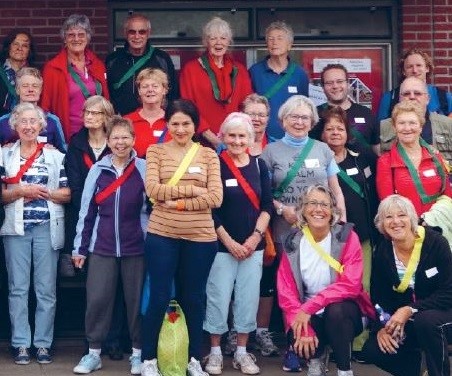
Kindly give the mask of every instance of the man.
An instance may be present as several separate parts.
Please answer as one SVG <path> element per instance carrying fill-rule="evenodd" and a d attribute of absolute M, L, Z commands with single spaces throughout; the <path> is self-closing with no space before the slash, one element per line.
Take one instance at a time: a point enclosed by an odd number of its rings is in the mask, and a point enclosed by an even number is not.
<path fill-rule="evenodd" d="M 130 113 L 136 110 L 140 105 L 138 97 L 138 92 L 135 86 L 135 78 L 142 69 L 151 67 L 162 69 L 168 76 L 170 89 L 167 97 L 169 101 L 179 98 L 179 92 L 177 79 L 173 62 L 168 54 L 162 50 L 154 47 L 150 44 L 149 39 L 151 32 L 151 23 L 144 15 L 138 14 L 132 14 L 124 21 L 124 32 L 126 40 L 125 46 L 108 55 L 106 60 L 107 78 L 111 100 L 116 111 L 123 115 Z"/>
<path fill-rule="evenodd" d="M 400 92 L 399 101 L 406 100 L 416 101 L 425 109 L 426 117 L 426 122 L 423 126 L 421 136 L 427 143 L 434 146 L 451 165 L 452 159 L 452 119 L 444 115 L 429 111 L 428 106 L 430 99 L 426 82 L 421 79 L 414 77 L 408 77 L 402 83 L 400 87 Z M 392 119 L 388 118 L 380 122 L 381 152 L 390 150 L 391 146 L 394 141 L 396 136 L 392 124 Z"/>
<path fill-rule="evenodd" d="M 379 127 L 376 119 L 369 108 L 351 101 L 348 96 L 349 90 L 348 70 L 341 64 L 329 64 L 321 71 L 321 83 L 328 102 L 317 107 L 320 117 L 322 117 L 322 112 L 326 109 L 332 106 L 339 106 L 346 112 L 348 121 L 355 141 L 360 147 L 371 148 L 375 154 L 379 155 Z"/>
<path fill-rule="evenodd" d="M 293 95 L 303 95 L 308 96 L 308 89 L 309 81 L 306 72 L 297 64 L 290 61 L 289 55 L 292 45 L 294 37 L 292 28 L 284 22 L 277 21 L 270 24 L 266 30 L 266 38 L 267 48 L 269 55 L 263 60 L 253 65 L 249 70 L 254 91 L 259 94 L 265 96 L 269 100 L 270 106 L 270 112 L 268 125 L 266 130 L 269 141 L 274 141 L 283 137 L 284 131 L 279 123 L 278 116 L 278 111 L 280 107 L 287 99 Z"/>

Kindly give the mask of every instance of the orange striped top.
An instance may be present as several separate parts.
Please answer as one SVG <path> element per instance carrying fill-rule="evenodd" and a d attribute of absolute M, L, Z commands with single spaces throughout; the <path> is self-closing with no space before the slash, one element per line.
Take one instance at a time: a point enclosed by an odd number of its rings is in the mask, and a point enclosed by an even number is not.
<path fill-rule="evenodd" d="M 223 193 L 218 155 L 211 149 L 206 147 L 200 147 L 189 167 L 176 186 L 170 186 L 166 185 L 178 167 L 181 161 L 177 156 L 177 152 L 171 142 L 152 145 L 147 149 L 146 162 L 146 175 L 145 182 L 147 195 L 155 201 L 148 225 L 148 231 L 151 233 L 172 238 L 177 238 L 203 242 L 213 241 L 217 239 L 211 209 L 221 206 Z M 161 205 L 164 201 L 183 199 L 186 206 L 184 210 L 169 209 Z M 193 190 L 194 186 L 207 188 L 207 193 L 194 197 Z"/>

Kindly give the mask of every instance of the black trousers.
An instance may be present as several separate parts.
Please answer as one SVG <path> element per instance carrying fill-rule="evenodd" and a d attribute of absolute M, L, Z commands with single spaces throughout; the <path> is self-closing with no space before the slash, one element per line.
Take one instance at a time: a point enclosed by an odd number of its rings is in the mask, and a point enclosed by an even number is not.
<path fill-rule="evenodd" d="M 450 367 L 447 348 L 448 343 L 452 343 L 452 310 L 443 311 L 437 310 L 427 310 L 418 313 L 405 325 L 406 339 L 395 354 L 386 354 L 381 351 L 378 345 L 376 333 L 372 333 L 363 348 L 363 356 L 369 363 L 373 363 L 380 368 L 393 375 L 398 376 L 416 376 L 420 374 L 421 358 L 421 350 L 425 353 L 428 371 L 429 376 L 450 376 Z"/>

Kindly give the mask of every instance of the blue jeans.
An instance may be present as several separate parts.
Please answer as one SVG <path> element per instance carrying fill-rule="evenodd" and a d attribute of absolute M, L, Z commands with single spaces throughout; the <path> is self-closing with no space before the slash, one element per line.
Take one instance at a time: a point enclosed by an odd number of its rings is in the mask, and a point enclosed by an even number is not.
<path fill-rule="evenodd" d="M 34 290 L 36 295 L 37 305 L 35 315 L 35 330 L 33 344 L 36 348 L 43 347 L 50 348 L 53 340 L 54 322 L 56 303 L 56 281 L 59 252 L 52 249 L 50 237 L 50 225 L 48 222 L 41 225 L 34 226 L 30 230 L 26 230 L 24 236 L 14 235 L 5 235 L 3 239 L 5 251 L 5 258 L 8 275 L 9 296 L 8 296 L 12 335 L 11 342 L 12 347 L 31 347 L 31 332 L 28 320 L 28 300 L 30 284 L 31 267 L 33 263 Z"/>
<path fill-rule="evenodd" d="M 217 242 L 198 242 L 171 238 L 148 233 L 146 238 L 145 251 L 146 267 L 150 277 L 150 296 L 149 305 L 142 322 L 142 360 L 148 360 L 157 358 L 157 347 L 159 334 L 166 310 L 172 294 L 173 279 L 176 281 L 176 297 L 185 315 L 189 337 L 189 357 L 193 357 L 199 360 L 201 356 L 202 336 L 202 327 L 205 314 L 205 307 L 206 285 L 209 272 L 217 251 Z"/>

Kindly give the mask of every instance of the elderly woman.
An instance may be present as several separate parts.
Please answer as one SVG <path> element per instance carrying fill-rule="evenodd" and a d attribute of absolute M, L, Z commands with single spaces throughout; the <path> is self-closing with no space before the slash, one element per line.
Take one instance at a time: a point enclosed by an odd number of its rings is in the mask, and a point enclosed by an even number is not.
<path fill-rule="evenodd" d="M 44 144 L 38 141 L 39 134 L 46 124 L 43 110 L 31 103 L 23 103 L 15 106 L 10 119 L 10 125 L 18 132 L 19 140 L 11 146 L 3 147 L 3 160 L 5 168 L 3 196 L 6 212 L 6 219 L 0 232 L 3 237 L 9 289 L 9 306 L 12 334 L 11 344 L 14 349 L 14 361 L 18 364 L 28 364 L 30 360 L 29 349 L 31 345 L 31 333 L 28 318 L 28 302 L 31 269 L 33 264 L 33 278 L 37 304 L 35 318 L 33 344 L 37 351 L 36 355 L 38 363 L 51 363 L 52 359 L 49 351 L 53 340 L 53 328 L 56 304 L 56 283 L 58 252 L 64 245 L 64 209 L 62 205 L 70 200 L 70 193 L 63 164 L 64 155 L 56 149 L 44 148 Z"/>
<path fill-rule="evenodd" d="M 195 143 L 192 139 L 199 125 L 199 113 L 192 102 L 185 100 L 178 100 L 169 104 L 165 114 L 165 118 L 172 140 L 161 144 L 151 145 L 147 150 L 146 191 L 154 203 L 149 222 L 145 248 L 146 256 L 146 267 L 150 277 L 150 298 L 148 308 L 143 320 L 143 363 L 142 376 L 160 376 L 157 361 L 157 343 L 162 322 L 171 297 L 173 283 L 175 279 L 177 299 L 185 314 L 189 336 L 189 352 L 188 375 L 193 376 L 207 376 L 199 362 L 201 355 L 203 321 L 205 313 L 204 305 L 207 279 L 218 248 L 216 235 L 211 210 L 221 205 L 223 194 L 218 157 L 213 150 Z"/>
<path fill-rule="evenodd" d="M 165 112 L 164 108 L 166 104 L 166 95 L 168 94 L 169 86 L 168 75 L 163 71 L 156 68 L 146 68 L 139 73 L 136 79 L 136 85 L 142 105 L 142 107 L 124 117 L 130 119 L 133 124 L 136 135 L 136 142 L 134 147 L 139 158 L 146 158 L 146 151 L 149 145 L 163 142 L 169 140 L 169 136 L 164 118 Z"/>
<path fill-rule="evenodd" d="M 218 374 L 222 373 L 223 361 L 220 344 L 222 334 L 228 330 L 227 320 L 232 293 L 234 291 L 234 300 L 232 308 L 235 329 L 238 333 L 237 338 L 237 346 L 233 361 L 233 367 L 240 370 L 245 374 L 258 374 L 260 370 L 256 363 L 256 358 L 247 352 L 248 334 L 256 329 L 256 317 L 259 301 L 259 286 L 262 272 L 263 252 L 265 245 L 264 233 L 268 225 L 272 208 L 271 186 L 267 168 L 264 162 L 249 155 L 247 150 L 254 137 L 251 117 L 242 113 L 234 112 L 227 116 L 220 129 L 220 137 L 227 149 L 220 154 L 220 165 L 224 196 L 222 206 L 213 212 L 216 230 L 219 240 L 219 250 L 212 266 L 207 284 L 207 307 L 204 329 L 210 333 L 211 350 L 206 360 L 205 370 L 210 374 Z"/>
<path fill-rule="evenodd" d="M 405 52 L 399 62 L 399 70 L 400 82 L 409 77 L 415 77 L 422 80 L 426 84 L 433 74 L 434 67 L 432 59 L 425 51 L 418 48 L 412 48 Z M 434 85 L 428 84 L 428 97 L 429 95 L 428 111 L 446 115 L 452 113 L 452 94 Z M 390 117 L 395 104 L 399 103 L 400 91 L 400 86 L 392 90 L 384 93 L 381 99 L 378 111 L 378 120 L 381 121 Z"/>
<path fill-rule="evenodd" d="M 35 47 L 31 36 L 28 31 L 18 29 L 14 29 L 6 36 L 3 42 L 3 47 L 0 53 L 0 115 L 9 113 L 18 102 L 17 94 L 15 89 L 16 83 L 15 77 L 20 68 L 33 65 L 35 57 Z"/>
<path fill-rule="evenodd" d="M 425 120 L 425 113 L 419 105 L 412 101 L 403 101 L 395 106 L 392 115 L 392 123 L 396 134 L 397 142 L 392 146 L 391 150 L 382 155 L 377 162 L 377 189 L 378 195 L 381 200 L 392 194 L 397 193 L 408 198 L 413 202 L 418 216 L 428 211 L 439 196 L 444 195 L 452 198 L 452 193 L 443 159 L 441 155 L 423 140 L 420 136 Z"/>
<path fill-rule="evenodd" d="M 284 314 L 289 341 L 297 355 L 308 360 L 308 376 L 325 376 L 325 369 L 320 357 L 323 353 L 326 343 L 330 345 L 335 354 L 338 371 L 338 376 L 353 376 L 350 361 L 350 347 L 354 337 L 363 331 L 362 315 L 373 315 L 373 310 L 368 296 L 363 289 L 361 280 L 363 271 L 362 252 L 358 237 L 352 229 L 353 225 L 345 223 L 339 224 L 340 212 L 334 195 L 328 187 L 321 185 L 313 185 L 306 190 L 297 209 L 298 224 L 300 227 L 292 230 L 285 240 L 285 251 L 282 255 L 277 277 L 278 299 Z"/>
<path fill-rule="evenodd" d="M 28 102 L 37 105 L 42 91 L 43 81 L 41 74 L 38 69 L 30 67 L 23 67 L 16 73 L 16 91 L 19 97 L 20 103 L 26 103 Z M 61 125 L 59 118 L 50 112 L 45 112 L 47 126 L 41 132 L 39 136 L 39 142 L 47 143 L 52 145 L 64 153 L 66 152 L 66 145 Z M 0 142 L 2 145 L 8 143 L 13 142 L 17 140 L 17 134 L 9 125 L 10 114 L 6 114 L 0 118 Z"/>
<path fill-rule="evenodd" d="M 84 265 L 86 257 L 90 254 L 86 287 L 87 293 L 87 307 L 85 319 L 86 334 L 89 347 L 88 354 L 84 356 L 73 370 L 76 373 L 85 374 L 103 368 L 100 357 L 102 341 L 106 339 L 110 325 L 118 282 L 118 278 L 121 278 L 127 310 L 128 326 L 132 337 L 131 374 L 138 376 L 141 372 L 141 334 L 139 311 L 144 272 L 144 237 L 147 217 L 146 210 L 146 197 L 144 187 L 145 161 L 136 157 L 133 147 L 135 135 L 130 121 L 114 115 L 107 123 L 107 142 L 112 154 L 105 156 L 91 168 L 86 179 L 82 197 L 82 202 L 74 245 L 73 257 L 74 265 L 79 268 Z"/>
<path fill-rule="evenodd" d="M 260 156 L 263 150 L 268 143 L 268 138 L 266 132 L 269 117 L 270 109 L 269 103 L 266 97 L 254 93 L 247 96 L 241 105 L 241 110 L 251 118 L 254 131 L 254 138 L 251 142 L 249 148 L 248 153 L 253 156 Z"/>
<path fill-rule="evenodd" d="M 280 125 L 278 119 L 278 109 L 287 99 L 296 94 L 308 96 L 309 80 L 307 75 L 303 68 L 296 63 L 290 60 L 289 53 L 292 47 L 294 36 L 292 28 L 284 22 L 280 21 L 276 21 L 271 23 L 265 30 L 265 38 L 269 55 L 263 60 L 253 65 L 249 71 L 251 78 L 253 88 L 255 92 L 266 97 L 270 103 L 270 116 L 268 122 L 268 135 L 271 141 L 282 139 L 284 132 Z"/>
<path fill-rule="evenodd" d="M 87 46 L 91 39 L 92 31 L 88 17 L 84 15 L 73 14 L 66 19 L 60 33 L 64 43 L 63 49 L 52 59 L 45 64 L 43 71 L 44 84 L 41 105 L 45 110 L 54 112 L 61 120 L 66 141 L 70 141 L 71 137 L 83 127 L 83 120 L 81 116 L 84 100 L 93 95 L 102 95 L 108 99 L 109 95 L 105 77 L 106 73 L 104 64 Z"/>
<path fill-rule="evenodd" d="M 364 346 L 363 351 L 366 359 L 394 376 L 420 375 L 421 356 L 420 349 L 425 353 L 429 376 L 441 376 L 450 375 L 450 368 L 447 347 L 452 341 L 452 260 L 451 251 L 445 238 L 435 231 L 417 225 L 418 218 L 414 207 L 410 200 L 399 195 L 392 195 L 381 201 L 375 221 L 377 228 L 386 238 L 376 250 L 373 261 L 371 288 L 372 303 L 378 304 L 388 317 L 385 321 L 376 325 L 374 332 Z"/>
<path fill-rule="evenodd" d="M 232 56 L 228 54 L 228 49 L 232 42 L 232 31 L 230 26 L 225 20 L 215 17 L 203 27 L 203 41 L 206 51 L 202 56 L 185 64 L 181 72 L 180 81 L 180 89 L 182 97 L 193 101 L 199 109 L 202 120 L 199 132 L 215 148 L 222 144 L 217 136 L 220 126 L 227 115 L 232 112 L 239 110 L 240 105 L 247 95 L 252 92 L 251 83 L 246 68 L 241 64 L 233 60 Z"/>

